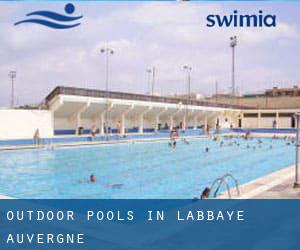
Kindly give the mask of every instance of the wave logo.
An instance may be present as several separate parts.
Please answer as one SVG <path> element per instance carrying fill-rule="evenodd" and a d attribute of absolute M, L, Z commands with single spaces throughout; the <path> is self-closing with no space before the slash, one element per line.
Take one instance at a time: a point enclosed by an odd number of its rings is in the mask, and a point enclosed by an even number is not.
<path fill-rule="evenodd" d="M 64 9 L 66 14 L 66 15 L 50 11 L 38 11 L 32 12 L 26 15 L 28 17 L 33 17 L 33 18 L 22 20 L 14 24 L 15 26 L 26 23 L 30 23 L 37 24 L 49 27 L 49 28 L 58 29 L 68 29 L 76 27 L 80 25 L 80 23 L 76 23 L 70 24 L 69 23 L 80 19 L 84 16 L 71 16 L 74 12 L 75 11 L 75 7 L 73 4 L 69 3 L 67 4 L 66 4 Z M 40 19 L 40 17 L 47 18 L 45 19 Z"/>

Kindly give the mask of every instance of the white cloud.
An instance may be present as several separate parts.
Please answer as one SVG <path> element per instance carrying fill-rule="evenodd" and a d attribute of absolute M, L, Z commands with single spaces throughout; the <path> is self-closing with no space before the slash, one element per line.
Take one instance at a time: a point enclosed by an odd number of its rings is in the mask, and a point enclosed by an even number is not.
<path fill-rule="evenodd" d="M 16 15 L 22 18 L 26 13 L 27 9 L 13 4 L 9 5 L 10 15 L 5 15 L 0 15 L 0 81 L 5 88 L 0 95 L 0 104 L 9 103 L 8 96 L 10 86 L 7 75 L 7 71 L 13 68 L 17 70 L 17 92 L 20 102 L 36 102 L 46 95 L 49 90 L 57 85 L 67 85 L 98 88 L 103 88 L 105 72 L 104 56 L 99 52 L 102 47 L 107 45 L 115 49 L 115 53 L 110 60 L 110 89 L 145 93 L 147 89 L 147 81 L 146 68 L 155 64 L 157 71 L 156 89 L 163 93 L 187 91 L 184 84 L 185 73 L 182 69 L 183 64 L 189 64 L 193 67 L 192 76 L 192 89 L 207 94 L 213 92 L 215 80 L 219 80 L 220 89 L 227 90 L 230 82 L 231 53 L 228 42 L 229 36 L 234 34 L 238 36 L 237 59 L 237 82 L 244 91 L 260 88 L 278 80 L 295 82 L 299 80 L 298 68 L 294 64 L 296 57 L 295 50 L 299 50 L 299 36 L 298 17 L 293 17 L 298 21 L 292 23 L 284 18 L 289 14 L 288 9 L 282 10 L 278 25 L 275 29 L 234 28 L 206 28 L 205 23 L 206 15 L 212 13 L 230 13 L 228 4 L 204 3 L 145 3 L 111 4 L 79 3 L 77 11 L 85 15 L 81 26 L 75 29 L 64 31 L 56 31 L 32 25 L 14 27 L 12 16 Z M 43 7 L 61 10 L 63 5 L 44 4 Z M 38 3 L 31 4 L 31 9 L 37 8 Z M 300 5 L 295 6 L 300 10 Z"/>

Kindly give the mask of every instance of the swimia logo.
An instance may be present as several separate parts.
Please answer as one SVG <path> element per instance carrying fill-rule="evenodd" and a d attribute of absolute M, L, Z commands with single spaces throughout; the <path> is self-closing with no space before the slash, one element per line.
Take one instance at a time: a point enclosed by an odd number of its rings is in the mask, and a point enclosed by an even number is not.
<path fill-rule="evenodd" d="M 234 10 L 232 14 L 228 15 L 221 15 L 211 14 L 206 17 L 207 22 L 206 26 L 209 27 L 216 27 L 214 26 L 221 27 L 261 27 L 259 28 L 265 27 L 269 28 L 270 27 L 276 27 L 276 15 L 268 14 L 264 14 L 262 10 L 258 10 L 258 14 L 239 14 L 237 10 Z"/>
<path fill-rule="evenodd" d="M 31 18 L 19 21 L 14 24 L 15 26 L 23 24 L 28 23 L 36 24 L 48 27 L 54 29 L 68 29 L 76 27 L 80 25 L 82 23 L 75 23 L 73 22 L 80 19 L 84 16 L 72 16 L 72 15 L 75 11 L 75 7 L 73 4 L 69 3 L 67 4 L 66 4 L 64 9 L 65 13 L 66 14 L 60 14 L 55 12 L 44 10 L 32 12 L 26 15 L 28 17 L 34 17 L 32 18 Z"/>

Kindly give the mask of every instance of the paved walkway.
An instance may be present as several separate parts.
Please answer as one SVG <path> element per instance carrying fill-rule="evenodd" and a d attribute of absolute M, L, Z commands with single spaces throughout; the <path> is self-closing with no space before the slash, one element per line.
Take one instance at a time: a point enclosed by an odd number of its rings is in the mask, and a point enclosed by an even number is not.
<path fill-rule="evenodd" d="M 290 167 L 280 170 L 266 176 L 262 177 L 240 186 L 240 193 L 241 193 L 240 197 L 235 197 L 233 198 L 250 199 L 300 199 L 300 188 L 297 189 L 293 188 L 295 173 L 295 166 L 290 166 Z M 227 194 L 224 194 L 219 197 L 220 199 L 228 198 Z M 233 196 L 236 192 L 236 190 L 232 188 L 232 192 Z"/>
<path fill-rule="evenodd" d="M 115 140 L 107 140 L 109 141 L 102 140 L 88 141 L 72 142 L 68 142 L 52 143 L 49 145 L 45 144 L 37 145 L 27 145 L 5 146 L 0 146 L 0 151 L 3 150 L 11 150 L 28 149 L 47 148 L 52 147 L 56 148 L 57 147 L 61 147 L 82 146 L 87 146 L 104 144 L 108 144 L 129 143 L 142 142 L 157 141 L 161 141 L 163 140 L 168 141 L 170 140 L 169 135 L 164 136 L 166 137 L 160 137 L 138 138 L 134 138 Z M 190 139 L 197 138 L 206 138 L 209 136 L 207 135 L 184 135 L 179 138 L 179 139 L 186 138 Z M 230 134 L 225 134 L 225 133 L 221 135 L 232 135 Z"/>

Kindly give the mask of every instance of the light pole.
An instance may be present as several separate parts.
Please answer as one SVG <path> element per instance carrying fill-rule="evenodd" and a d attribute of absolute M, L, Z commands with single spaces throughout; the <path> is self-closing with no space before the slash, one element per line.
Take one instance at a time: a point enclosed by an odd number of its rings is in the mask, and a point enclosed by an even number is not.
<path fill-rule="evenodd" d="M 14 107 L 15 103 L 14 98 L 15 93 L 14 92 L 14 80 L 16 77 L 16 71 L 10 71 L 8 75 L 11 79 L 11 107 Z"/>
<path fill-rule="evenodd" d="M 149 68 L 145 71 L 147 72 L 148 82 L 148 89 L 147 94 L 150 95 L 151 93 L 151 78 L 152 70 L 153 69 Z"/>
<path fill-rule="evenodd" d="M 109 55 L 113 55 L 115 53 L 113 49 L 108 47 L 105 47 L 100 50 L 101 53 L 105 53 L 106 61 L 106 73 L 105 86 L 107 93 L 109 89 L 108 83 L 109 79 L 108 80 L 109 76 Z"/>
<path fill-rule="evenodd" d="M 300 144 L 299 140 L 300 128 L 300 113 L 296 113 L 294 116 L 294 117 L 296 121 L 297 130 L 296 137 L 296 145 L 295 143 L 296 148 L 296 152 L 295 167 L 295 179 L 294 188 L 300 188 L 299 171 L 299 158 Z"/>
<path fill-rule="evenodd" d="M 217 104 L 218 101 L 218 81 L 216 81 L 215 84 L 215 100 Z"/>
<path fill-rule="evenodd" d="M 155 66 L 153 66 L 152 71 L 152 88 L 151 93 L 152 91 L 152 97 L 154 94 L 154 90 L 155 82 L 156 70 Z"/>
<path fill-rule="evenodd" d="M 191 94 L 191 75 L 192 67 L 187 65 L 184 65 L 183 68 L 187 73 L 187 93 L 188 91 L 187 95 L 186 106 L 185 123 L 185 128 L 186 126 L 186 121 L 188 113 L 188 105 L 190 104 Z"/>
<path fill-rule="evenodd" d="M 105 126 L 104 126 L 106 131 L 105 131 L 108 135 L 108 108 L 109 104 L 108 102 L 109 94 L 108 90 L 109 92 L 109 56 L 114 54 L 115 53 L 113 49 L 108 47 L 107 47 L 100 49 L 100 52 L 105 54 L 106 72 L 105 81 L 106 99 L 106 104 L 105 121 Z M 107 138 L 108 140 L 108 137 Z"/>
<path fill-rule="evenodd" d="M 192 67 L 187 65 L 184 65 L 183 69 L 187 72 L 187 86 L 188 96 L 188 100 L 190 100 L 191 96 L 191 75 Z"/>
<path fill-rule="evenodd" d="M 152 68 L 149 68 L 146 70 L 148 74 L 148 78 L 149 90 L 149 95 L 150 93 L 150 83 L 151 73 L 152 75 L 151 91 L 151 93 L 152 97 L 154 95 L 154 91 L 155 81 L 156 69 L 154 65 Z"/>
<path fill-rule="evenodd" d="M 230 46 L 232 49 L 232 97 L 234 98 L 236 93 L 235 92 L 235 48 L 237 45 L 237 38 L 236 36 L 232 36 L 231 38 L 230 36 Z"/>

